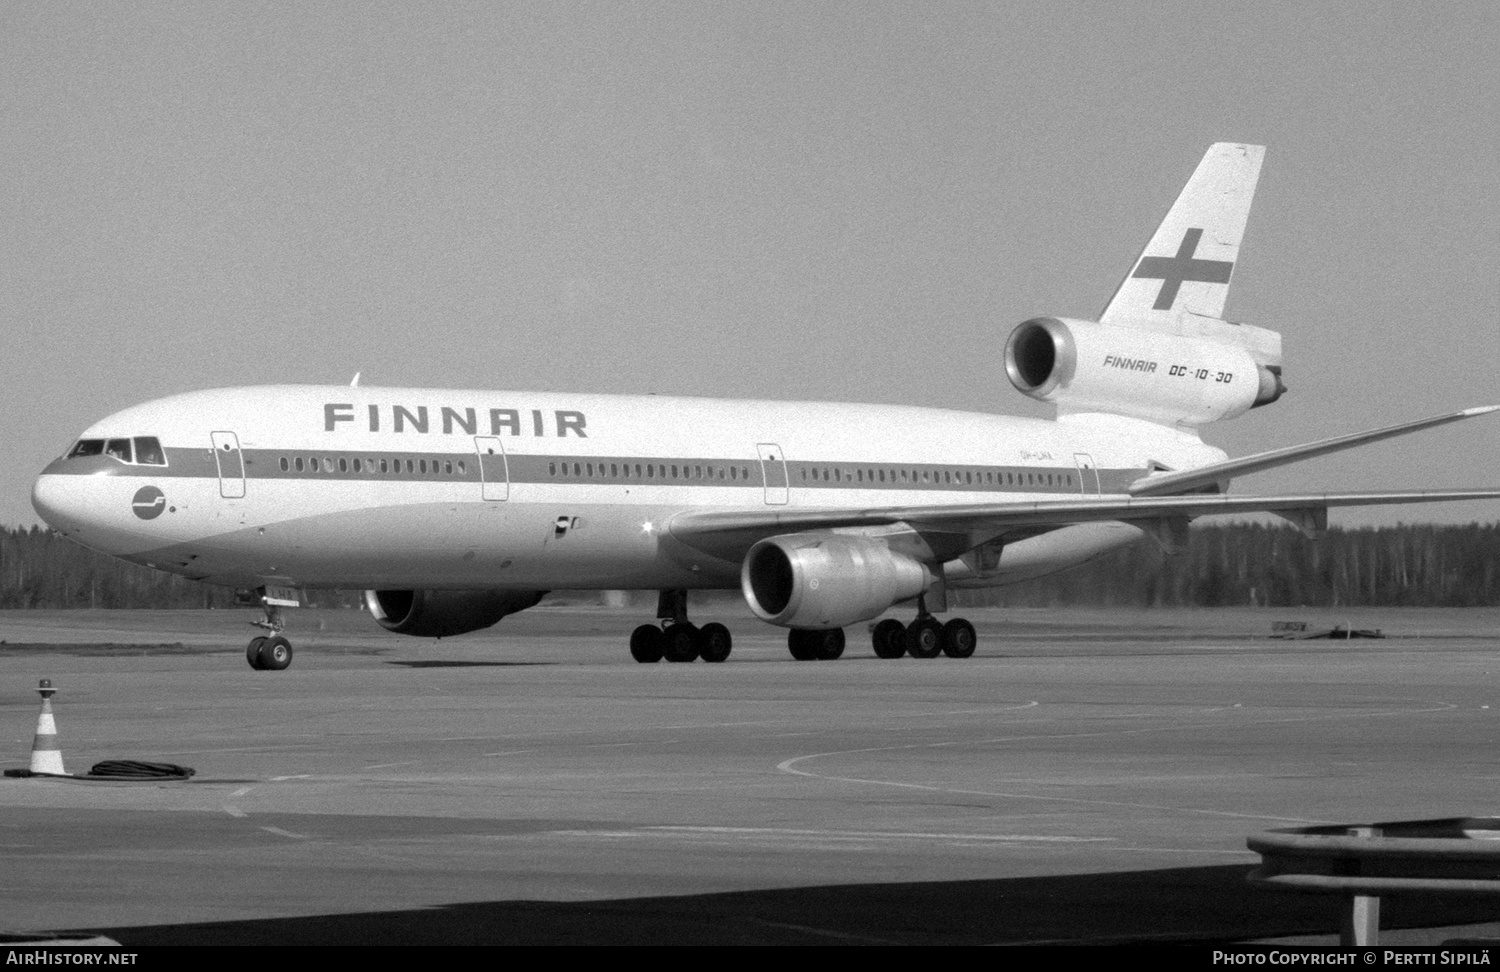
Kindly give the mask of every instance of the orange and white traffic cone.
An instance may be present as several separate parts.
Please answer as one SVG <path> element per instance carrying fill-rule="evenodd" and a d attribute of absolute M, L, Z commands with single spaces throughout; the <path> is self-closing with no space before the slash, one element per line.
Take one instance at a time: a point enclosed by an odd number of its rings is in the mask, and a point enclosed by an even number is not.
<path fill-rule="evenodd" d="M 57 738 L 57 730 L 50 700 L 55 691 L 49 679 L 41 679 L 38 691 L 42 698 L 42 705 L 31 755 L 30 773 L 62 776 L 66 774 Z"/>

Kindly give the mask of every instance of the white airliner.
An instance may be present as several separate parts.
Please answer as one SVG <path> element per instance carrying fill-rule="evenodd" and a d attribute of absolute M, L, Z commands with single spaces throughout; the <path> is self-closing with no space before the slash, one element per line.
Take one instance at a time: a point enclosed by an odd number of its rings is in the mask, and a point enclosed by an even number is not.
<path fill-rule="evenodd" d="M 306 588 L 363 588 L 376 621 L 392 632 L 436 638 L 481 629 L 559 589 L 659 590 L 658 624 L 642 624 L 629 639 L 638 661 L 724 661 L 732 646 L 726 627 L 688 621 L 687 590 L 739 588 L 757 616 L 787 629 L 796 660 L 838 658 L 846 627 L 914 601 L 914 621 L 883 620 L 872 631 L 879 657 L 967 657 L 975 651 L 975 628 L 960 617 L 941 623 L 949 587 L 997 586 L 1056 572 L 1149 534 L 1169 549 L 1182 545 L 1190 519 L 1215 514 L 1272 511 L 1312 534 L 1326 526 L 1329 507 L 1494 498 L 1500 491 L 1228 496 L 1230 478 L 1493 411 L 1485 407 L 1233 460 L 1199 439 L 1199 428 L 1274 402 L 1283 392 L 1279 334 L 1221 319 L 1264 153 L 1261 146 L 1221 143 L 1210 150 L 1096 322 L 1041 316 L 1016 326 L 1004 350 L 1006 372 L 1018 391 L 1057 406 L 1056 421 L 901 406 L 344 386 L 247 386 L 177 395 L 129 408 L 92 425 L 34 484 L 33 505 L 54 529 L 91 548 L 158 569 L 255 592 L 268 616 L 246 653 L 254 668 L 283 669 L 291 662 L 278 608 L 296 604 Z"/>

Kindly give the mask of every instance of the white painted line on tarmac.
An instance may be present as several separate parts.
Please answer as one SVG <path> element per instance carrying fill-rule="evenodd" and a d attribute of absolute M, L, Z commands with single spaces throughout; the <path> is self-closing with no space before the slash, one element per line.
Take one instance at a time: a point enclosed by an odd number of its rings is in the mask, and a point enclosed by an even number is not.
<path fill-rule="evenodd" d="M 249 814 L 232 804 L 225 804 L 222 809 L 232 817 L 241 818 L 245 818 Z M 255 785 L 249 785 L 240 788 L 232 792 L 231 796 L 235 798 L 242 797 L 255 789 Z"/>
<path fill-rule="evenodd" d="M 1187 730 L 1216 729 L 1243 724 L 1209 723 L 1176 723 L 1149 727 L 1049 734 L 1027 734 L 971 740 L 957 740 L 874 747 L 803 755 L 782 761 L 775 767 L 778 771 L 827 782 L 837 782 L 968 796 L 1174 812 L 1196 815 L 1286 823 L 1313 824 L 1325 822 L 1317 819 L 1257 813 L 1170 806 L 1133 802 L 961 788 L 901 781 L 827 775 L 796 768 L 798 762 L 828 757 L 1057 739 L 1076 739 Z M 1248 720 L 1251 725 L 1277 725 L 1419 715 L 1453 711 L 1458 705 L 1445 702 L 1426 702 L 1425 708 L 1388 710 Z"/>
<path fill-rule="evenodd" d="M 1103 836 L 993 834 L 977 834 L 930 832 L 837 831 L 806 829 L 696 826 L 649 826 L 624 830 L 559 830 L 546 832 L 549 836 L 628 839 L 659 838 L 720 838 L 744 840 L 816 841 L 828 844 L 887 842 L 940 841 L 944 843 L 1006 845 L 1024 844 L 1065 845 L 1117 842 L 1120 838 Z"/>
<path fill-rule="evenodd" d="M 1118 846 L 1108 849 L 1112 852 L 1139 853 L 1151 853 L 1220 856 L 1252 860 L 1259 859 L 1260 855 L 1247 849 L 1226 849 L 1181 847 Z"/>
<path fill-rule="evenodd" d="M 252 752 L 285 752 L 295 750 L 302 750 L 314 744 L 287 744 L 271 744 L 259 746 L 245 747 L 222 748 L 186 751 L 172 751 L 162 754 L 173 756 Z"/>
<path fill-rule="evenodd" d="M 269 833 L 295 840 L 308 840 L 307 836 L 294 833 L 272 826 L 263 826 L 259 828 Z"/>
<path fill-rule="evenodd" d="M 751 917 L 750 921 L 767 927 L 778 928 L 801 932 L 811 935 L 842 941 L 866 944 L 880 944 L 895 945 L 900 943 L 896 941 L 846 933 L 834 930 L 783 922 L 777 922 Z"/>
<path fill-rule="evenodd" d="M 919 712 L 895 713 L 888 716 L 882 715 L 883 718 L 905 719 L 943 717 L 957 715 L 980 714 L 986 714 L 998 712 L 1019 711 L 1039 707 L 1041 703 L 1036 700 L 1028 700 L 1021 703 L 989 705 L 977 708 L 963 709 L 944 709 Z"/>
<path fill-rule="evenodd" d="M 755 837 L 812 837 L 825 840 L 864 841 L 873 840 L 921 840 L 1003 842 L 1079 843 L 1112 842 L 1119 838 L 1053 835 L 983 834 L 973 833 L 941 832 L 834 831 L 813 829 L 659 825 L 642 828 L 652 832 Z"/>

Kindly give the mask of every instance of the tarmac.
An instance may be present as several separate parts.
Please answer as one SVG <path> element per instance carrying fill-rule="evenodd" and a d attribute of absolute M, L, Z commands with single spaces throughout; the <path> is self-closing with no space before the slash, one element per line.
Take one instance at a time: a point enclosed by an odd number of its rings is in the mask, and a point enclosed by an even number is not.
<path fill-rule="evenodd" d="M 1281 827 L 1498 814 L 1500 735 L 1500 610 L 965 611 L 981 636 L 973 659 L 877 660 L 860 625 L 838 662 L 793 662 L 783 634 L 730 605 L 697 607 L 693 618 L 729 624 L 735 651 L 725 664 L 635 664 L 627 653 L 628 632 L 652 612 L 545 604 L 480 633 L 434 642 L 386 634 L 358 611 L 288 612 L 296 658 L 287 672 L 253 672 L 242 657 L 256 612 L 0 612 L 0 765 L 25 767 L 36 725 L 39 678 L 51 678 L 62 758 L 75 775 L 104 759 L 168 760 L 197 770 L 190 782 L 0 779 L 0 930 L 100 933 L 125 944 L 655 943 L 910 944 L 1336 942 L 1339 901 L 1251 887 L 1248 835 Z M 1500 904 L 1484 899 L 1388 898 L 1383 907 L 1382 943 L 1500 936 Z M 1276 619 L 1384 629 L 1386 640 L 1285 642 L 1269 637 Z"/>

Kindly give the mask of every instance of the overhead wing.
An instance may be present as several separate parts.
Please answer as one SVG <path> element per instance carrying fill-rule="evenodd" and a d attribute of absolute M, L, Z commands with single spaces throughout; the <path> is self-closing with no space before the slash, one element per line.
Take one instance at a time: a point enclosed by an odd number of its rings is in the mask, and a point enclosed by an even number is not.
<path fill-rule="evenodd" d="M 1343 450 L 1490 413 L 1500 410 L 1500 406 L 1474 408 L 1411 422 L 1270 451 L 1188 470 L 1152 474 L 1133 483 L 1127 491 L 1133 496 L 1160 496 L 1185 493 L 1237 476 L 1250 474 Z"/>
<path fill-rule="evenodd" d="M 843 528 L 901 526 L 920 534 L 938 558 L 948 560 L 991 540 L 1016 533 L 1031 534 L 1072 524 L 1102 521 L 1125 521 L 1147 526 L 1211 515 L 1272 512 L 1309 527 L 1326 521 L 1327 510 L 1334 507 L 1426 503 L 1500 498 L 1500 490 L 1483 490 L 1370 493 L 1332 493 L 1267 496 L 1194 495 L 1103 498 L 933 506 L 890 507 L 850 510 L 781 508 L 749 511 L 687 512 L 676 515 L 667 524 L 671 536 L 686 544 L 722 559 L 739 559 L 760 539 L 781 534 Z"/>

